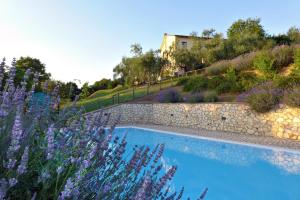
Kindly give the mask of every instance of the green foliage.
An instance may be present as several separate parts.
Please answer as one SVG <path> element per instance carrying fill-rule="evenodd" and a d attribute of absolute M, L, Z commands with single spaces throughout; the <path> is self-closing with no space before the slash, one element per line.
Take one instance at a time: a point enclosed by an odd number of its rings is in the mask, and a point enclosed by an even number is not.
<path fill-rule="evenodd" d="M 137 57 L 142 55 L 143 51 L 142 50 L 142 46 L 138 43 L 133 44 L 131 46 L 130 51 L 133 55 Z"/>
<path fill-rule="evenodd" d="M 300 70 L 300 48 L 297 48 L 295 51 L 294 55 L 294 59 L 295 67 L 297 70 Z"/>
<path fill-rule="evenodd" d="M 289 64 L 293 63 L 293 57 L 294 52 L 292 47 L 285 45 L 281 45 L 276 47 L 271 50 L 271 55 L 273 59 L 274 57 L 274 61 L 273 65 L 274 69 L 278 70 L 289 65 Z"/>
<path fill-rule="evenodd" d="M 224 78 L 220 78 L 220 77 L 212 79 L 214 80 L 209 80 L 208 83 L 210 89 L 214 89 L 220 94 L 228 92 L 237 92 L 241 90 L 240 86 L 238 83 L 238 76 L 236 71 L 233 67 L 229 67 L 224 75 Z"/>
<path fill-rule="evenodd" d="M 206 91 L 203 98 L 204 102 L 217 102 L 218 100 L 218 96 L 216 91 L 208 91 L 207 93 Z"/>
<path fill-rule="evenodd" d="M 167 60 L 159 56 L 159 52 L 157 51 L 150 50 L 143 55 L 141 57 L 141 65 L 144 70 L 145 75 L 148 82 L 155 81 L 157 80 L 161 73 L 163 67 L 167 64 Z"/>
<path fill-rule="evenodd" d="M 60 82 L 59 81 L 55 84 L 59 85 L 60 91 L 59 89 L 59 94 L 62 99 L 67 99 L 73 101 L 74 101 L 76 96 L 80 94 L 80 92 L 81 92 L 76 83 L 72 82 L 66 82 L 68 83 Z"/>
<path fill-rule="evenodd" d="M 294 54 L 294 67 L 291 72 L 290 76 L 293 80 L 295 82 L 299 83 L 300 81 L 300 48 L 296 48 Z"/>
<path fill-rule="evenodd" d="M 276 42 L 274 43 L 277 45 L 290 45 L 292 41 L 291 40 L 288 35 L 282 34 L 278 34 L 280 35 L 275 35 L 271 36 L 271 38 L 270 39 Z"/>
<path fill-rule="evenodd" d="M 202 32 L 202 37 L 209 38 L 213 38 L 215 35 L 216 30 L 212 28 L 210 29 L 204 29 Z"/>
<path fill-rule="evenodd" d="M 180 77 L 177 82 L 176 85 L 178 86 L 182 86 L 186 84 L 190 78 L 191 77 Z"/>
<path fill-rule="evenodd" d="M 252 109 L 258 112 L 264 113 L 269 111 L 275 107 L 279 102 L 279 98 L 270 92 L 265 90 L 262 90 L 262 91 L 255 93 L 251 94 L 247 99 L 247 101 Z"/>
<path fill-rule="evenodd" d="M 123 57 L 121 63 L 116 66 L 113 70 L 114 74 L 114 78 L 118 78 L 127 85 L 130 86 L 147 82 L 156 81 L 161 74 L 163 67 L 169 62 L 164 58 L 160 57 L 159 51 L 155 51 L 151 50 L 145 53 L 143 53 L 140 45 L 135 44 L 130 48 L 132 48 L 131 52 L 133 53 L 133 57 Z"/>
<path fill-rule="evenodd" d="M 205 67 L 205 72 L 209 75 L 217 75 L 225 73 L 230 67 L 236 69 L 234 70 L 240 71 L 244 70 L 249 69 L 253 66 L 253 62 L 255 57 L 257 53 L 255 52 L 251 52 L 237 57 L 231 60 L 222 60 L 215 63 L 206 68 Z"/>
<path fill-rule="evenodd" d="M 260 19 L 256 18 L 256 19 L 249 18 L 245 20 L 241 19 L 233 23 L 227 32 L 228 40 L 228 42 L 232 43 L 233 48 L 235 55 L 240 55 L 260 48 L 264 45 L 265 39 L 265 32 L 262 25 L 260 23 Z"/>
<path fill-rule="evenodd" d="M 117 79 L 113 80 L 104 78 L 99 81 L 96 81 L 94 84 L 89 86 L 89 93 L 91 94 L 99 90 L 112 89 L 116 87 L 117 85 L 121 84 L 120 79 Z"/>
<path fill-rule="evenodd" d="M 284 103 L 292 107 L 300 107 L 300 86 L 298 85 L 299 86 L 295 86 L 291 89 L 286 92 L 284 96 Z"/>
<path fill-rule="evenodd" d="M 200 66 L 207 66 L 219 60 L 228 58 L 228 53 L 229 53 L 226 48 L 226 42 L 223 37 L 224 36 L 220 33 L 214 33 L 211 35 L 211 33 L 206 33 L 210 35 L 207 40 L 207 37 L 203 38 L 194 38 L 193 45 L 193 46 L 190 51 L 195 57 L 197 61 Z"/>
<path fill-rule="evenodd" d="M 89 90 L 89 86 L 87 82 L 83 84 L 80 95 L 80 99 L 83 99 L 89 96 L 90 95 Z"/>
<path fill-rule="evenodd" d="M 263 79 L 261 79 L 254 74 L 255 73 L 247 72 L 243 72 L 239 74 L 239 83 L 238 81 L 239 86 L 243 91 L 247 91 L 249 90 L 263 81 L 265 80 Z"/>
<path fill-rule="evenodd" d="M 227 69 L 233 65 L 229 64 L 231 63 L 225 60 L 223 60 L 218 62 L 217 62 L 206 68 L 205 67 L 205 72 L 209 75 L 218 75 L 223 73 L 226 72 Z"/>
<path fill-rule="evenodd" d="M 175 48 L 177 49 L 171 52 L 171 56 L 174 60 L 176 64 L 180 69 L 184 69 L 186 71 L 190 71 L 196 69 L 197 69 L 201 62 L 198 60 L 196 55 L 191 51 L 187 49 L 183 48 Z"/>
<path fill-rule="evenodd" d="M 183 88 L 184 91 L 191 92 L 199 92 L 205 90 L 207 87 L 208 79 L 206 77 L 200 76 L 193 76 L 195 77 L 191 77 L 186 83 Z"/>
<path fill-rule="evenodd" d="M 190 103 L 197 103 L 204 102 L 204 96 L 200 93 L 194 93 L 194 95 L 193 93 L 189 99 L 188 99 Z"/>
<path fill-rule="evenodd" d="M 285 76 L 277 74 L 273 77 L 273 84 L 278 88 L 290 88 L 295 83 L 293 77 L 291 76 Z"/>
<path fill-rule="evenodd" d="M 217 88 L 216 86 L 216 92 L 217 90 L 218 94 L 226 93 L 231 91 L 231 86 L 230 82 L 226 81 L 223 81 L 220 85 L 219 84 Z"/>
<path fill-rule="evenodd" d="M 180 94 L 177 90 L 173 89 L 169 89 L 165 91 L 161 91 L 158 95 L 158 98 L 159 102 L 164 103 L 175 103 L 182 102 L 183 100 L 182 96 Z"/>
<path fill-rule="evenodd" d="M 208 80 L 207 88 L 213 90 L 211 89 L 215 89 L 224 82 L 224 78 L 221 76 L 216 76 L 214 77 L 213 77 L 209 79 Z"/>
<path fill-rule="evenodd" d="M 275 59 L 267 52 L 263 51 L 258 54 L 257 55 L 255 58 L 253 63 L 255 68 L 262 72 L 266 78 L 267 77 L 273 76 L 276 71 L 276 70 L 273 64 Z"/>
<path fill-rule="evenodd" d="M 296 44 L 300 44 L 300 28 L 298 28 L 294 26 L 295 27 L 292 27 L 288 30 L 287 35 L 291 41 L 292 43 Z"/>
<path fill-rule="evenodd" d="M 37 89 L 40 90 L 41 90 L 41 86 L 40 84 L 45 81 L 50 79 L 51 75 L 51 74 L 46 72 L 45 64 L 42 63 L 39 59 L 30 57 L 26 56 L 28 57 L 21 57 L 15 62 L 16 70 L 15 84 L 20 84 L 20 83 L 22 80 L 26 70 L 29 69 L 30 69 L 33 74 L 30 77 L 28 81 L 28 86 L 29 88 L 32 84 L 34 73 L 39 73 L 39 84 Z"/>

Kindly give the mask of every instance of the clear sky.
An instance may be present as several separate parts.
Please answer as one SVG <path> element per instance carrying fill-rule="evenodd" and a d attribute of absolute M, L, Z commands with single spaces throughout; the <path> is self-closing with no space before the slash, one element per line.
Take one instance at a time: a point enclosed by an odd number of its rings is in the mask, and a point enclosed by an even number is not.
<path fill-rule="evenodd" d="M 122 57 L 129 54 L 130 45 L 134 43 L 140 43 L 144 50 L 159 48 L 164 33 L 183 34 L 188 34 L 193 31 L 201 32 L 204 28 L 214 28 L 219 32 L 226 33 L 226 29 L 236 20 L 240 18 L 245 19 L 249 17 L 260 17 L 267 33 L 273 34 L 284 33 L 293 25 L 300 27 L 300 0 L 294 0 L 223 0 L 104 0 L 0 0 L 0 57 L 6 57 L 10 62 L 12 57 L 31 56 L 39 59 L 46 64 L 47 71 L 51 73 L 54 79 L 68 81 L 79 79 L 83 82 L 87 81 L 91 83 L 104 77 L 112 78 L 112 68 L 119 63 Z"/>

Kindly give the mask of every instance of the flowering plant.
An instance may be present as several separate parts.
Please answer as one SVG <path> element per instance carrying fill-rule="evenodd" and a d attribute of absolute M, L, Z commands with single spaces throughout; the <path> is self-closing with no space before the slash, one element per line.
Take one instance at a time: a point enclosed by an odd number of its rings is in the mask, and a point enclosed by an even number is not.
<path fill-rule="evenodd" d="M 31 74 L 30 70 L 26 71 L 21 85 L 15 85 L 14 81 L 16 72 L 15 61 L 13 61 L 6 79 L 4 70 L 5 62 L 0 63 L 0 158 L 1 162 L 0 169 L 0 199 L 182 199 L 183 188 L 178 193 L 169 191 L 167 184 L 174 177 L 177 167 L 173 166 L 164 174 L 160 161 L 164 148 L 164 144 L 159 144 L 152 150 L 145 146 L 138 147 L 125 159 L 126 136 L 122 138 L 114 137 L 113 133 L 116 122 L 110 127 L 106 126 L 110 119 L 109 115 L 83 115 L 83 111 L 76 109 L 76 102 L 70 107 L 59 110 L 60 99 L 58 95 L 59 87 L 50 92 L 44 92 L 45 96 L 42 100 L 35 98 L 35 88 L 38 83 L 38 74 L 34 74 L 34 79 L 31 89 L 27 90 L 27 82 Z M 199 197 L 203 200 L 207 190 Z M 47 91 L 47 83 L 42 87 Z"/>

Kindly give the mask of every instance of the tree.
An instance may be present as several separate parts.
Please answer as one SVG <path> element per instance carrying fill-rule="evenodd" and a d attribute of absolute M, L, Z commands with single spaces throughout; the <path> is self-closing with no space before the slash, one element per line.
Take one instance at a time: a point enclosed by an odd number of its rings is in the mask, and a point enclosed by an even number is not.
<path fill-rule="evenodd" d="M 298 28 L 294 26 L 295 27 L 292 27 L 288 30 L 287 35 L 292 42 L 293 43 L 300 44 L 300 28 Z"/>
<path fill-rule="evenodd" d="M 22 80 L 26 70 L 29 69 L 31 69 L 32 74 L 30 78 L 29 77 L 29 82 L 28 84 L 30 87 L 33 79 L 34 73 L 39 73 L 39 83 L 43 82 L 50 79 L 51 75 L 51 74 L 46 72 L 45 64 L 44 64 L 38 59 L 30 57 L 21 57 L 15 62 L 16 70 L 16 84 L 19 84 Z"/>
<path fill-rule="evenodd" d="M 116 66 L 113 71 L 114 71 L 114 76 L 115 78 L 119 77 L 124 80 L 125 84 L 130 85 L 132 85 L 136 83 L 141 83 L 145 81 L 145 75 L 144 70 L 141 63 L 141 56 L 137 56 L 133 57 L 123 57 L 121 63 Z"/>
<path fill-rule="evenodd" d="M 215 34 L 216 30 L 212 28 L 210 29 L 204 29 L 202 33 L 202 37 L 207 38 L 213 38 Z"/>
<path fill-rule="evenodd" d="M 214 33 L 212 38 L 206 39 L 208 38 L 194 38 L 193 45 L 193 46 L 190 51 L 192 52 L 192 53 L 196 58 L 198 64 L 197 68 L 199 67 L 203 67 L 211 64 L 212 63 L 222 59 L 226 59 L 227 53 L 226 55 L 225 48 L 225 41 L 222 34 L 220 33 Z"/>
<path fill-rule="evenodd" d="M 142 51 L 142 46 L 138 43 L 133 44 L 131 45 L 131 49 L 130 52 L 135 56 L 141 56 L 143 52 Z"/>
<path fill-rule="evenodd" d="M 195 37 L 199 36 L 197 35 L 199 34 L 195 31 L 192 31 L 190 34 L 190 36 Z"/>
<path fill-rule="evenodd" d="M 275 35 L 269 38 L 275 41 L 276 45 L 290 45 L 292 41 L 288 35 L 282 34 L 278 34 L 280 35 Z"/>
<path fill-rule="evenodd" d="M 60 82 L 60 81 L 56 83 L 59 84 L 59 89 L 60 87 L 59 93 L 60 97 L 64 99 L 68 99 L 72 101 L 74 100 L 76 96 L 80 94 L 81 91 L 80 90 L 75 82 L 66 82 L 68 83 Z"/>
<path fill-rule="evenodd" d="M 99 81 L 96 81 L 94 84 L 89 87 L 90 94 L 91 93 L 92 93 L 99 90 L 109 89 L 113 88 L 113 84 L 111 80 L 109 79 L 104 78 Z"/>
<path fill-rule="evenodd" d="M 228 39 L 231 44 L 232 42 L 233 49 L 235 53 L 235 56 L 249 52 L 258 49 L 262 48 L 264 46 L 265 38 L 265 31 L 260 23 L 262 21 L 258 18 L 249 18 L 245 20 L 240 19 L 232 24 L 228 30 L 227 33 Z"/>
<path fill-rule="evenodd" d="M 192 70 L 197 69 L 197 68 L 200 64 L 196 57 L 192 52 L 187 49 L 178 48 L 172 52 L 171 55 L 171 56 L 174 60 L 177 66 L 181 69 L 188 71 Z"/>
<path fill-rule="evenodd" d="M 88 82 L 85 82 L 82 87 L 81 89 L 80 98 L 83 99 L 89 96 L 90 95 L 89 91 L 89 87 Z"/>
<path fill-rule="evenodd" d="M 167 60 L 159 56 L 159 51 L 156 51 L 150 50 L 143 55 L 141 59 L 141 63 L 146 75 L 148 82 L 152 81 L 156 81 L 159 76 L 161 73 L 161 71 L 166 64 L 167 62 Z"/>
<path fill-rule="evenodd" d="M 229 39 L 232 38 L 236 39 L 241 38 L 243 38 L 246 34 L 246 36 L 253 35 L 259 38 L 264 38 L 265 36 L 265 32 L 262 25 L 260 24 L 261 20 L 258 18 L 252 19 L 254 18 L 249 18 L 245 20 L 240 19 L 232 24 L 230 28 L 228 29 L 227 34 Z"/>

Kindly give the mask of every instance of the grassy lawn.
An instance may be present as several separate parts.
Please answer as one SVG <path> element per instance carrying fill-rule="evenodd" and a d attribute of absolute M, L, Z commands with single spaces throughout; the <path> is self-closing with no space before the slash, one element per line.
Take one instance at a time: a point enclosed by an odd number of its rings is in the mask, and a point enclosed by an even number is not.
<path fill-rule="evenodd" d="M 147 86 L 135 87 L 133 93 L 133 88 L 125 88 L 121 86 L 117 86 L 116 88 L 112 89 L 104 90 L 100 90 L 94 93 L 85 99 L 81 100 L 77 103 L 77 105 L 84 108 L 86 112 L 89 112 L 118 103 L 124 103 L 147 95 Z M 177 81 L 175 78 L 174 80 L 161 81 L 161 86 L 160 85 L 160 84 L 151 85 L 149 88 L 149 94 L 157 92 L 159 92 L 161 87 L 161 89 L 164 89 L 175 85 Z M 119 93 L 119 98 L 118 96 Z"/>

